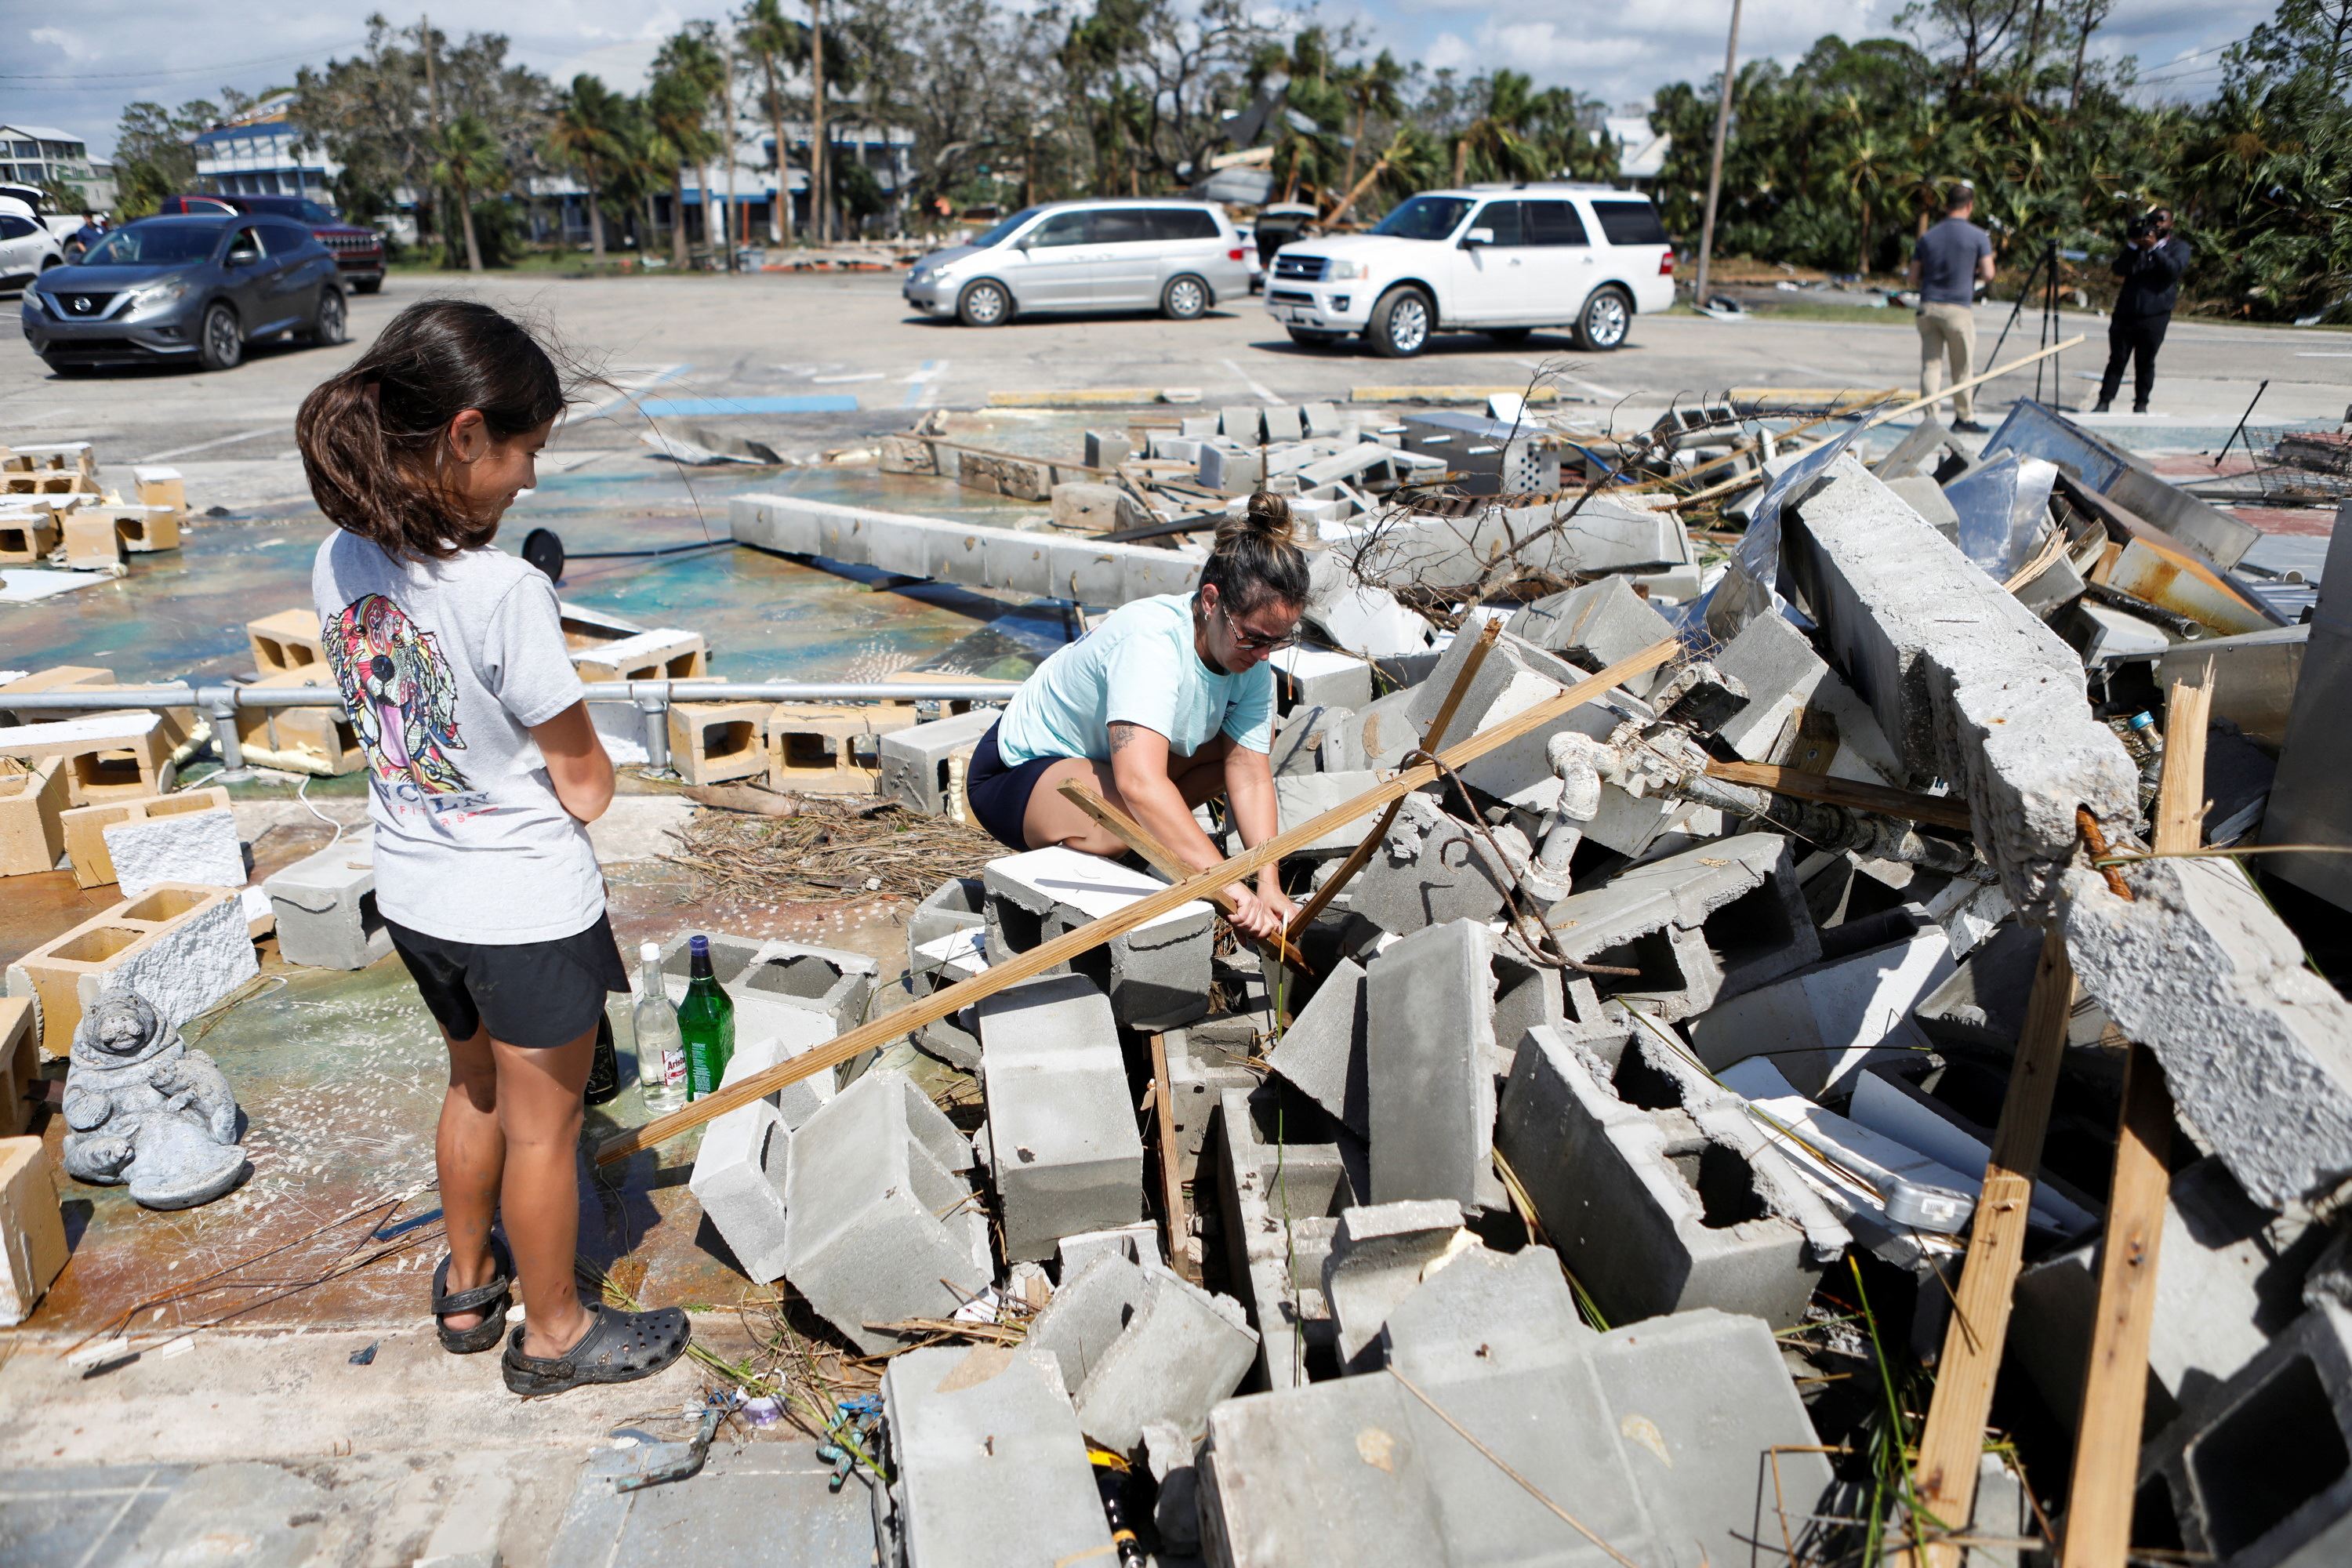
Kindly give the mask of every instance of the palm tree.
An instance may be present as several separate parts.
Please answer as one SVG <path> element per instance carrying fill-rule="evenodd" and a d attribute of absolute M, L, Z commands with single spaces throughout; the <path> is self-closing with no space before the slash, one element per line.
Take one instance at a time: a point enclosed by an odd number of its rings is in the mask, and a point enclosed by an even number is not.
<path fill-rule="evenodd" d="M 825 124 L 825 77 L 823 0 L 809 0 L 811 21 L 809 25 L 812 120 L 812 161 L 811 174 L 812 224 L 820 245 L 830 240 L 831 202 L 829 198 L 827 133 Z"/>
<path fill-rule="evenodd" d="M 561 97 L 546 136 L 551 160 L 577 173 L 587 191 L 593 257 L 600 264 L 604 258 L 604 242 L 600 205 L 601 189 L 611 169 L 623 154 L 621 133 L 626 102 L 593 74 L 581 73 Z"/>
<path fill-rule="evenodd" d="M 1543 172 L 1540 150 L 1525 139 L 1521 130 L 1537 107 L 1530 78 L 1505 68 L 1496 72 L 1487 84 L 1487 96 L 1481 112 L 1464 132 L 1454 144 L 1452 180 L 1457 185 L 1465 182 L 1473 154 L 1495 175 L 1504 178 L 1536 178 Z"/>
<path fill-rule="evenodd" d="M 706 101 L 690 82 L 672 74 L 656 74 L 646 94 L 647 120 L 653 133 L 655 149 L 667 169 L 672 200 L 671 250 L 674 263 L 683 268 L 688 259 L 683 180 L 684 167 L 690 163 L 698 168 L 709 159 L 715 141 L 708 127 Z"/>
<path fill-rule="evenodd" d="M 794 220 L 789 182 L 789 144 L 786 133 L 784 79 L 789 69 L 808 60 L 812 33 L 804 25 L 782 16 L 779 0 L 750 0 L 739 17 L 738 44 L 762 76 L 762 101 L 769 116 L 777 160 L 777 198 L 771 236 L 784 244 L 794 239 Z"/>
<path fill-rule="evenodd" d="M 433 181 L 455 191 L 461 221 L 467 270 L 478 273 L 484 271 L 471 205 L 474 192 L 494 187 L 506 172 L 503 153 L 481 117 L 466 111 L 441 128 L 434 139 Z"/>
<path fill-rule="evenodd" d="M 707 166 L 712 158 L 732 154 L 727 140 L 710 126 L 714 104 L 723 97 L 727 73 L 710 22 L 693 22 L 665 41 L 656 58 L 646 104 L 658 132 L 676 153 L 677 163 L 695 166 L 701 192 L 706 244 L 719 246 L 725 241 L 725 219 L 714 220 L 713 190 Z M 682 173 L 672 174 L 674 205 L 673 257 L 681 267 L 686 261 Z"/>
<path fill-rule="evenodd" d="M 1391 141 L 1368 171 L 1354 183 L 1321 221 L 1327 225 L 1338 223 L 1367 191 L 1387 177 L 1406 192 L 1439 183 L 1439 170 L 1443 167 L 1440 144 L 1423 128 L 1409 121 L 1399 124 Z"/>
<path fill-rule="evenodd" d="M 1355 110 L 1354 133 L 1349 146 L 1340 184 L 1351 191 L 1356 182 L 1358 161 L 1370 119 L 1375 114 L 1393 124 L 1405 113 L 1401 89 L 1407 75 L 1390 51 L 1384 49 L 1372 60 L 1348 67 L 1339 76 L 1338 87 Z"/>

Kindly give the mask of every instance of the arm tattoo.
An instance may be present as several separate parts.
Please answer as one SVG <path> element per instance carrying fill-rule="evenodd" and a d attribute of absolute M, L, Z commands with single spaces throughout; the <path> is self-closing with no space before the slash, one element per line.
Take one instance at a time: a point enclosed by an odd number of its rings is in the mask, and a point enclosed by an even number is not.
<path fill-rule="evenodd" d="M 1123 750 L 1134 738 L 1138 726 L 1126 721 L 1115 721 L 1108 725 L 1108 748 L 1114 753 Z"/>

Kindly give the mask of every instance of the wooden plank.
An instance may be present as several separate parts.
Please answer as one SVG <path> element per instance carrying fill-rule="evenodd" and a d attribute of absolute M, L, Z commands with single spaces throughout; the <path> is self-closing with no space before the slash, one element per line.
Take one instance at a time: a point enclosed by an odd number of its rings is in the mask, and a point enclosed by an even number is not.
<path fill-rule="evenodd" d="M 1861 427 L 1866 431 L 1934 405 L 1959 391 L 1971 389 L 2085 342 L 2085 334 L 2078 333 L 2070 338 L 1985 372 L 1966 381 L 1945 387 L 1931 396 L 1924 396 L 1877 415 Z"/>
<path fill-rule="evenodd" d="M 1194 874 L 1169 847 L 1139 822 L 1117 808 L 1077 780 L 1068 780 L 1058 792 L 1097 824 L 1121 840 L 1173 883 Z M 1270 944 L 1283 963 L 1303 973 L 1314 973 L 1287 936 L 1278 931 Z M 1234 911 L 1234 900 L 1221 885 L 1207 896 L 1230 919 Z M 1258 940 L 1242 935 L 1254 943 Z"/>
<path fill-rule="evenodd" d="M 1711 761 L 1706 770 L 1708 776 L 1799 798 L 1842 805 L 1962 831 L 1971 831 L 1972 820 L 1965 803 L 1957 797 L 1928 795 L 1862 782 L 1806 773 L 1776 764 Z"/>
<path fill-rule="evenodd" d="M 1138 900 L 1117 913 L 1096 921 L 843 1034 L 831 1043 L 717 1090 L 672 1113 L 607 1138 L 595 1152 L 597 1164 L 613 1163 L 840 1063 L 1092 950 L 1239 877 L 1245 877 L 1329 833 L 1440 778 L 1438 765 L 1426 763 L 1410 769 L 1210 870 Z M 1670 637 L 1440 753 L 1444 765 L 1456 769 L 1556 721 L 1626 680 L 1672 660 L 1680 647 Z"/>
<path fill-rule="evenodd" d="M 1342 889 L 1362 869 L 1386 837 L 1401 807 L 1401 801 L 1391 804 L 1373 828 L 1302 908 L 1286 933 L 1293 940 L 1307 929 Z M 1500 633 L 1502 621 L 1490 618 L 1479 635 L 1479 641 L 1466 658 L 1423 739 L 1423 749 L 1440 746 L 1465 695 Z"/>
<path fill-rule="evenodd" d="M 1963 1549 L 1940 1537 L 1967 1533 L 1973 1510 L 1984 1436 L 2022 1255 L 2034 1177 L 2046 1131 L 2075 985 L 2062 933 L 2045 931 L 2027 1013 L 1974 1218 L 1916 1461 L 1914 1530 L 1921 1543 L 1909 1561 L 1935 1568 L 1960 1568 Z"/>
<path fill-rule="evenodd" d="M 1163 1034 L 1153 1032 L 1150 1037 L 1158 1142 L 1158 1163 L 1160 1179 L 1166 1256 L 1171 1268 L 1187 1279 L 1195 1279 L 1183 1247 L 1188 1229 L 1185 1215 L 1172 1106 L 1172 1089 Z"/>
<path fill-rule="evenodd" d="M 2173 1113 L 2159 1064 L 2147 1047 L 2135 1042 L 2127 1054 L 2124 1101 L 2099 1265 L 2098 1295 L 2070 1488 L 2060 1568 L 2122 1568 L 2129 1545 L 2163 1224 L 2168 1203 L 2168 1158 Z M 2176 854 L 2200 847 L 2202 839 L 2204 754 L 2212 691 L 2209 682 L 2173 684 L 2166 710 L 2166 756 L 2156 805 L 2153 840 L 2157 854 Z"/>

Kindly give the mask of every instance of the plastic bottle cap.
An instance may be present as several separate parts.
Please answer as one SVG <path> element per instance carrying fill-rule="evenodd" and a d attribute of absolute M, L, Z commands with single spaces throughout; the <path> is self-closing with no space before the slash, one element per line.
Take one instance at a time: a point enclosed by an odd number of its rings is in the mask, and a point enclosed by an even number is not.
<path fill-rule="evenodd" d="M 689 952 L 695 954 L 707 953 L 709 947 L 709 938 L 702 934 L 695 934 L 689 938 Z"/>
<path fill-rule="evenodd" d="M 2129 721 L 2130 727 L 2137 729 L 2151 728 L 2153 724 L 2152 715 L 2144 710 L 2134 715 Z"/>
<path fill-rule="evenodd" d="M 657 943 L 648 941 L 640 944 L 640 960 L 646 962 L 658 961 L 661 952 Z"/>

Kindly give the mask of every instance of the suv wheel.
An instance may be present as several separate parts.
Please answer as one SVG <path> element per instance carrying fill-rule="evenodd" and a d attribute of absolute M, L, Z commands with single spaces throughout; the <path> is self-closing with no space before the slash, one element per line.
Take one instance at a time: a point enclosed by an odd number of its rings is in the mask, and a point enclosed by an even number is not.
<path fill-rule="evenodd" d="M 1574 327 L 1575 346 L 1588 352 L 1611 352 L 1622 346 L 1629 334 L 1633 303 L 1622 291 L 1612 287 L 1596 290 L 1587 300 Z"/>
<path fill-rule="evenodd" d="M 215 302 L 207 309 L 203 318 L 199 339 L 199 364 L 205 371 L 223 371 L 236 367 L 242 360 L 244 343 L 241 324 L 234 309 L 224 303 Z"/>
<path fill-rule="evenodd" d="M 1161 308 L 1166 317 L 1175 320 L 1194 320 L 1204 314 L 1210 301 L 1209 289 L 1204 281 L 1193 275 L 1184 274 L 1171 279 L 1163 289 Z"/>
<path fill-rule="evenodd" d="M 322 287 L 312 321 L 302 336 L 310 344 L 324 346 L 342 343 L 346 338 L 347 311 L 340 290 L 331 287 Z"/>
<path fill-rule="evenodd" d="M 1379 300 L 1367 331 L 1372 349 L 1382 357 L 1413 357 L 1424 350 L 1433 325 L 1432 306 L 1428 297 L 1417 289 L 1408 287 L 1395 289 Z"/>
<path fill-rule="evenodd" d="M 958 317 L 964 325 L 977 327 L 992 327 L 1003 324 L 1012 314 L 1012 301 L 1003 286 L 992 280 L 983 279 L 968 286 L 959 299 Z"/>

